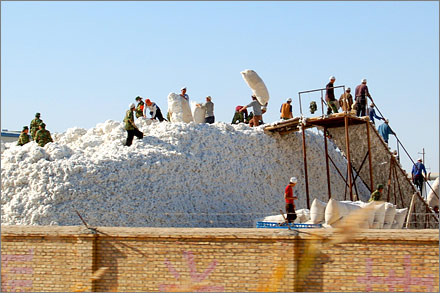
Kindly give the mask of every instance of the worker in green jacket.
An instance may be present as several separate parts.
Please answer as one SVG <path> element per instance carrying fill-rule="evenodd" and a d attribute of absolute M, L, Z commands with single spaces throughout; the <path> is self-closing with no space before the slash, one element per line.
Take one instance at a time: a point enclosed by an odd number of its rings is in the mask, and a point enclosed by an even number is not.
<path fill-rule="evenodd" d="M 35 136 L 37 131 L 39 130 L 39 125 L 44 122 L 40 119 L 40 113 L 36 113 L 35 116 L 35 118 L 31 121 L 30 126 L 30 130 L 32 138 L 32 140 L 35 140 Z"/>
<path fill-rule="evenodd" d="M 377 187 L 377 189 L 372 193 L 370 198 L 369 201 L 369 202 L 374 201 L 379 201 L 382 195 L 383 189 L 384 191 L 384 186 L 382 184 L 378 184 Z"/>
<path fill-rule="evenodd" d="M 130 103 L 132 104 L 129 104 L 129 110 L 126 111 L 126 115 L 124 119 L 125 127 L 126 132 L 127 130 L 127 137 L 125 145 L 129 147 L 132 143 L 134 136 L 135 136 L 139 139 L 143 139 L 143 134 L 137 127 L 134 122 L 134 118 L 133 111 L 135 110 L 135 106 L 134 103 Z"/>
<path fill-rule="evenodd" d="M 22 146 L 27 143 L 30 142 L 30 138 L 28 134 L 29 130 L 28 126 L 24 126 L 22 131 L 19 137 L 17 145 L 20 146 Z"/>
<path fill-rule="evenodd" d="M 36 132 L 35 139 L 39 146 L 43 147 L 48 143 L 53 141 L 52 139 L 49 131 L 45 129 L 45 123 L 41 123 L 39 126 L 39 130 Z"/>
<path fill-rule="evenodd" d="M 137 107 L 136 105 L 135 112 L 136 118 L 143 117 L 143 111 L 145 106 L 143 100 L 142 102 L 142 97 L 138 96 L 137 96 L 135 100 L 138 102 Z"/>

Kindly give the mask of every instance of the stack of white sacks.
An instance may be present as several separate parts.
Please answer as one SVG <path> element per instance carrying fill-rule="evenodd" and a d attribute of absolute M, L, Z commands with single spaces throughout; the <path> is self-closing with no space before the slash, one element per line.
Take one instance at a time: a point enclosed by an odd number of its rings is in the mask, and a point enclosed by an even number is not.
<path fill-rule="evenodd" d="M 324 227 L 330 227 L 335 226 L 352 212 L 364 208 L 373 203 L 367 203 L 360 201 L 353 202 L 351 201 L 338 201 L 331 198 L 327 204 L 315 198 L 311 205 L 311 209 L 302 209 L 296 210 L 297 218 L 294 223 L 317 224 L 323 224 Z M 374 212 L 370 213 L 365 222 L 359 224 L 360 228 L 373 229 L 402 229 L 408 208 L 396 209 L 396 206 L 391 203 L 384 202 L 374 206 Z M 278 215 L 274 216 L 269 216 L 264 218 L 263 222 L 271 222 L 282 223 L 284 220 L 282 215 Z"/>

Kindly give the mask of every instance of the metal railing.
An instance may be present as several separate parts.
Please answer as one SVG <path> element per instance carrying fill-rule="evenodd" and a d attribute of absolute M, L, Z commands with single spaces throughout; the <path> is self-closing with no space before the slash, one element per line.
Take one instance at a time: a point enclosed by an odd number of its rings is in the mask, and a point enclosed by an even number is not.
<path fill-rule="evenodd" d="M 301 116 L 303 115 L 302 106 L 302 102 L 301 95 L 304 94 L 315 92 L 320 92 L 321 96 L 320 95 L 321 105 L 321 116 L 324 116 L 324 104 L 326 107 L 328 106 L 324 99 L 324 95 L 323 94 L 327 89 L 328 88 L 319 88 L 321 89 L 317 89 L 311 90 L 298 92 L 299 96 L 299 100 L 300 112 Z M 343 93 L 345 93 L 345 85 L 341 85 L 343 86 L 335 86 L 329 89 L 332 89 L 343 88 Z"/>

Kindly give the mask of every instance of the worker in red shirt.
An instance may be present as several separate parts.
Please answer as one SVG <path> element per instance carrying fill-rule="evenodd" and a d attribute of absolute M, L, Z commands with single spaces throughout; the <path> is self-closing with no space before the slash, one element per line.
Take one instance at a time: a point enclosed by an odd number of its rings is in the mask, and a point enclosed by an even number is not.
<path fill-rule="evenodd" d="M 293 187 L 296 185 L 297 181 L 296 177 L 292 177 L 290 180 L 289 184 L 286 186 L 284 195 L 286 206 L 287 219 L 288 223 L 292 223 L 297 217 L 296 213 L 295 212 L 295 207 L 294 200 L 298 197 L 293 195 Z"/>

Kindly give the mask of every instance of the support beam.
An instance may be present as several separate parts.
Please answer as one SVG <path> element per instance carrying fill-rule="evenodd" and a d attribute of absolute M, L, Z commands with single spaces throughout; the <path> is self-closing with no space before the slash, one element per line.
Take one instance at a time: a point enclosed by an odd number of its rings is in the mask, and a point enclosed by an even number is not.
<path fill-rule="evenodd" d="M 348 119 L 348 115 L 345 115 L 344 119 L 345 121 L 345 137 L 346 143 L 347 161 L 347 165 L 349 184 L 350 200 L 353 201 L 352 181 L 351 168 L 350 145 L 349 147 L 349 131 L 348 126 L 349 128 Z"/>
<path fill-rule="evenodd" d="M 328 128 L 324 127 L 324 137 L 325 149 L 326 167 L 327 176 L 328 194 L 328 198 L 330 201 L 331 195 L 331 184 L 330 180 L 329 163 L 329 159 L 328 161 L 329 156 L 328 151 L 327 134 L 327 129 Z"/>
<path fill-rule="evenodd" d="M 370 137 L 370 133 L 369 126 L 370 128 L 369 121 L 370 120 L 367 120 L 366 123 L 367 140 L 368 148 L 369 166 L 370 182 L 370 190 L 375 190 L 374 187 L 373 173 L 372 166 L 371 145 Z"/>
<path fill-rule="evenodd" d="M 308 179 L 307 162 L 306 147 L 305 134 L 305 130 L 303 127 L 302 132 L 302 137 L 303 155 L 304 166 L 305 176 L 305 183 L 306 191 L 307 205 L 307 209 L 310 209 L 309 191 L 308 184 Z M 301 125 L 304 127 L 304 124 Z"/>

